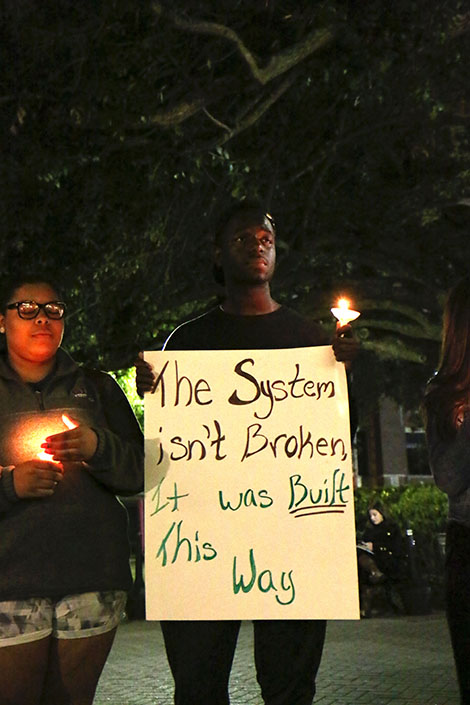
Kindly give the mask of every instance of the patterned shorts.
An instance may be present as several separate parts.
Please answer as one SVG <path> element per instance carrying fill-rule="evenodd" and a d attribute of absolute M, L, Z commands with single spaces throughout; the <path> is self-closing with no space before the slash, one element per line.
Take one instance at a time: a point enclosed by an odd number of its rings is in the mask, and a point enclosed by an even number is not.
<path fill-rule="evenodd" d="M 94 636 L 108 632 L 118 625 L 126 604 L 126 593 L 122 591 L 104 591 L 65 596 L 57 601 L 47 598 L 31 598 L 23 600 L 0 601 L 0 647 L 20 644 L 35 641 L 51 635 L 58 639 L 70 639 Z"/>

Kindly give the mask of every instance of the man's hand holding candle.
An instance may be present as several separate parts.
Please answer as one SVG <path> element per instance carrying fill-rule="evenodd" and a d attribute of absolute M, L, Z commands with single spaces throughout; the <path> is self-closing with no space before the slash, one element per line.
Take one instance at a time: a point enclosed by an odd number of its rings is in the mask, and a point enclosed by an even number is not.
<path fill-rule="evenodd" d="M 333 350 L 337 361 L 345 363 L 346 369 L 350 369 L 352 363 L 358 354 L 360 347 L 359 341 L 354 337 L 354 333 L 349 321 L 355 320 L 360 314 L 359 312 L 349 308 L 349 301 L 346 299 L 340 299 L 337 304 L 331 311 L 337 320 L 337 324 L 333 341 Z"/>
<path fill-rule="evenodd" d="M 332 345 L 336 360 L 344 363 L 347 369 L 349 369 L 352 363 L 357 356 L 360 348 L 360 344 L 358 340 L 354 335 L 351 325 L 347 324 L 336 329 Z"/>

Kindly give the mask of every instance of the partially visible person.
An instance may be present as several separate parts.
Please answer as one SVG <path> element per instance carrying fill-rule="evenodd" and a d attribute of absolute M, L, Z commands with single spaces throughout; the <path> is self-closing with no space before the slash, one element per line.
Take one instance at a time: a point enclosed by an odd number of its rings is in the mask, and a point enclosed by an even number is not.
<path fill-rule="evenodd" d="M 349 325 L 337 329 L 331 340 L 316 323 L 275 301 L 271 296 L 270 285 L 275 269 L 276 251 L 276 228 L 272 218 L 260 205 L 242 202 L 225 212 L 221 217 L 215 233 L 214 274 L 217 281 L 224 286 L 225 296 L 220 305 L 207 313 L 176 328 L 165 343 L 166 350 L 270 349 L 304 347 L 332 344 L 336 359 L 349 367 L 358 352 L 359 345 Z M 225 705 L 229 702 L 228 683 L 240 625 L 239 621 L 232 620 L 214 621 L 165 621 L 162 626 L 168 658 L 175 682 L 175 705 Z M 254 624 L 255 664 L 263 700 L 268 705 L 311 705 L 315 694 L 316 676 L 322 655 L 326 626 L 325 620 L 255 620 Z M 156 379 L 153 370 L 141 357 L 137 363 L 136 384 L 141 394 L 151 390 Z"/>
<path fill-rule="evenodd" d="M 378 571 L 391 580 L 402 580 L 406 574 L 406 555 L 403 537 L 397 523 L 389 518 L 383 505 L 379 502 L 375 502 L 368 508 L 368 524 L 362 535 L 362 539 L 368 549 L 373 551 L 375 563 Z"/>
<path fill-rule="evenodd" d="M 446 610 L 456 667 L 462 705 L 470 705 L 470 277 L 465 277 L 449 293 L 445 304 L 440 362 L 436 374 L 428 383 L 424 400 L 427 440 L 430 465 L 437 486 L 447 494 L 449 499 L 445 570 L 446 584 Z"/>
<path fill-rule="evenodd" d="M 0 333 L 4 340 L 4 350 L 0 355 L 0 701 L 1 705 L 90 705 L 126 603 L 126 593 L 131 585 L 126 511 L 115 494 L 134 494 L 141 490 L 143 482 L 143 440 L 141 430 L 123 392 L 109 375 L 79 367 L 61 347 L 66 306 L 55 285 L 40 275 L 18 275 L 3 281 L 0 297 Z M 63 423 L 62 414 L 66 415 L 70 429 Z"/>
<path fill-rule="evenodd" d="M 407 577 L 407 559 L 403 537 L 397 523 L 388 517 L 386 510 L 380 502 L 376 501 L 368 508 L 367 517 L 368 524 L 362 535 L 358 551 L 359 575 L 362 617 L 370 615 L 371 585 L 384 584 L 390 604 L 398 610 L 402 607 L 399 597 L 393 593 L 393 587 L 398 585 Z"/>

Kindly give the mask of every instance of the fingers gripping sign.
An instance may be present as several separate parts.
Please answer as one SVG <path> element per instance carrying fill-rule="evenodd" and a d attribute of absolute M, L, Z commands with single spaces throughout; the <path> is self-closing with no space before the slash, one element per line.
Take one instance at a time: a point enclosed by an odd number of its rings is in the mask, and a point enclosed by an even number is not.
<path fill-rule="evenodd" d="M 45 440 L 45 442 L 40 446 L 44 449 L 44 453 L 51 457 L 51 461 L 66 462 L 87 462 L 92 458 L 96 451 L 98 442 L 98 438 L 96 433 L 92 428 L 85 424 L 78 425 L 78 422 L 68 418 L 64 415 L 63 419 L 70 430 L 49 436 Z"/>
<path fill-rule="evenodd" d="M 139 396 L 143 397 L 145 392 L 152 392 L 154 388 L 156 377 L 153 366 L 144 360 L 143 353 L 140 353 L 135 363 L 136 371 L 136 385 Z"/>

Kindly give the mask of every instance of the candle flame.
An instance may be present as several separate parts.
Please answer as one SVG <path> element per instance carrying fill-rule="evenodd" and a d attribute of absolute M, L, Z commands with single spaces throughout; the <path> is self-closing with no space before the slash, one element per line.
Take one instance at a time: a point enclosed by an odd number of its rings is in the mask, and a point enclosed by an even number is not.
<path fill-rule="evenodd" d="M 37 456 L 38 459 L 43 460 L 57 464 L 60 464 L 60 461 L 54 460 L 50 454 L 46 453 L 46 451 L 42 450 Z"/>
<path fill-rule="evenodd" d="M 77 427 L 79 425 L 74 422 L 65 414 L 62 415 L 62 420 L 69 430 L 71 430 Z"/>
<path fill-rule="evenodd" d="M 62 421 L 65 426 L 70 430 L 75 429 L 78 425 L 69 418 L 66 414 L 62 414 Z M 60 461 L 53 460 L 51 455 L 44 450 L 43 450 L 36 456 L 41 460 L 45 460 L 57 464 L 61 464 Z"/>
<path fill-rule="evenodd" d="M 332 313 L 338 321 L 340 327 L 346 325 L 360 316 L 360 312 L 354 310 L 349 308 L 350 303 L 348 299 L 342 298 L 338 300 L 336 307 L 331 308 Z"/>

